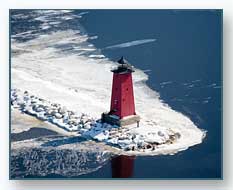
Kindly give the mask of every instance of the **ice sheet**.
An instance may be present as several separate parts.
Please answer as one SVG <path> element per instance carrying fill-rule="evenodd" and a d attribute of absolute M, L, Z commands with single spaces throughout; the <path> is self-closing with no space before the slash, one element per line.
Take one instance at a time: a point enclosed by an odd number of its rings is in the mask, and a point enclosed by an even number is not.
<path fill-rule="evenodd" d="M 65 31 L 58 31 L 40 35 L 35 39 L 25 42 L 18 42 L 12 39 L 12 51 L 17 52 L 12 57 L 12 89 L 19 89 L 23 92 L 28 91 L 32 94 L 49 102 L 53 102 L 58 103 L 79 114 L 84 113 L 92 118 L 96 119 L 100 118 L 101 113 L 109 110 L 112 77 L 111 68 L 116 64 L 105 57 L 100 55 L 102 53 L 88 42 L 89 36 L 80 33 L 80 31 L 69 29 Z M 136 107 L 137 114 L 142 118 L 140 124 L 141 128 L 136 131 L 138 134 L 147 132 L 148 139 L 158 138 L 148 133 L 156 131 L 158 127 L 160 131 L 172 131 L 180 134 L 179 140 L 172 144 L 167 144 L 154 151 L 153 154 L 162 154 L 171 153 L 186 149 L 191 146 L 201 143 L 206 133 L 201 130 L 186 116 L 172 109 L 159 98 L 159 94 L 148 87 L 145 82 L 149 77 L 142 71 L 137 69 L 133 76 Z M 119 142 L 111 140 L 119 145 L 127 142 Z M 151 152 L 145 152 L 139 154 L 151 154 Z M 105 138 L 99 134 L 99 139 Z M 48 22 L 45 17 L 43 22 Z M 54 14 L 58 14 L 55 10 Z M 91 55 L 98 55 L 97 57 Z M 39 20 L 43 20 L 43 17 Z"/>

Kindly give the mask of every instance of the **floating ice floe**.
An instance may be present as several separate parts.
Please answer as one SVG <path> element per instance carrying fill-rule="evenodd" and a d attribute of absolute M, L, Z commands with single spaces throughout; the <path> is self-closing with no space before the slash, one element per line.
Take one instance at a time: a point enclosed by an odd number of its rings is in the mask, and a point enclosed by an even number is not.
<path fill-rule="evenodd" d="M 112 157 L 112 153 L 107 146 L 99 146 L 98 144 L 87 141 L 82 142 L 74 144 L 65 144 L 58 146 L 51 146 L 47 145 L 52 141 L 56 142 L 62 140 L 59 137 L 51 139 L 47 137 L 43 137 L 34 142 L 34 139 L 22 141 L 14 142 L 12 143 L 11 160 L 10 174 L 12 178 L 25 178 L 29 176 L 36 176 L 45 177 L 49 175 L 56 175 L 68 177 L 74 177 L 90 173 L 96 171 L 108 163 L 109 159 Z"/>

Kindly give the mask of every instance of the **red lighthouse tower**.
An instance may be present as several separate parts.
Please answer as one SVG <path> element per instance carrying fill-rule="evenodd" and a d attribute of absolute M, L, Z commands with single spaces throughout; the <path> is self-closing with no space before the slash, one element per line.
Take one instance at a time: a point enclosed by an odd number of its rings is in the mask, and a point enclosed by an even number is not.
<path fill-rule="evenodd" d="M 134 72 L 134 70 L 132 66 L 128 64 L 124 58 L 122 57 L 118 62 L 118 67 L 112 70 L 113 74 L 112 91 L 111 101 L 110 112 L 108 113 L 103 113 L 102 116 L 102 120 L 109 123 L 114 124 L 121 125 L 119 126 L 127 125 L 135 123 L 139 123 L 140 117 L 136 114 L 135 110 L 134 97 L 133 87 L 132 76 L 132 72 Z"/>

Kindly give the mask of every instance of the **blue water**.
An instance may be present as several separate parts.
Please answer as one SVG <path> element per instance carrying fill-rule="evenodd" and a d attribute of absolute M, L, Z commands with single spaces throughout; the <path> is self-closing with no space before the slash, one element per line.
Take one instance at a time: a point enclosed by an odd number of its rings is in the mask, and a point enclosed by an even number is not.
<path fill-rule="evenodd" d="M 100 38 L 90 41 L 97 47 L 101 49 L 107 46 L 142 39 L 157 39 L 155 42 L 126 48 L 102 50 L 103 54 L 113 60 L 117 60 L 120 56 L 124 55 L 134 66 L 143 70 L 152 70 L 146 74 L 150 75 L 147 83 L 150 87 L 160 93 L 162 99 L 174 109 L 179 111 L 187 115 L 196 123 L 198 127 L 208 131 L 207 136 L 202 144 L 196 146 L 172 156 L 137 157 L 135 161 L 134 172 L 132 177 L 183 178 L 216 178 L 221 177 L 221 114 L 222 110 L 221 97 L 221 87 L 215 89 L 213 83 L 217 86 L 221 86 L 221 50 L 222 14 L 220 10 L 199 11 L 161 10 L 137 10 L 133 11 L 125 10 L 118 11 L 108 10 L 99 10 L 95 11 L 89 11 L 89 14 L 82 18 L 81 23 L 84 27 L 89 35 L 96 35 Z M 109 177 L 105 172 L 98 171 L 95 176 Z M 160 83 L 170 81 L 172 82 L 164 86 Z M 189 87 L 192 83 L 194 86 Z"/>
<path fill-rule="evenodd" d="M 222 88 L 222 66 L 221 61 L 222 57 L 221 53 L 222 43 L 222 10 L 87 10 L 89 14 L 85 14 L 79 21 L 84 32 L 91 36 L 98 36 L 98 38 L 90 40 L 104 55 L 110 59 L 115 61 L 123 55 L 127 60 L 137 68 L 145 70 L 149 77 L 147 84 L 153 89 L 160 93 L 161 99 L 174 109 L 181 112 L 189 117 L 200 128 L 208 131 L 207 135 L 202 144 L 197 145 L 187 150 L 171 156 L 155 156 L 137 157 L 133 159 L 134 164 L 131 177 L 138 178 L 222 178 L 221 158 L 222 148 L 222 120 L 221 116 L 222 110 L 221 94 Z M 85 175 L 79 177 L 105 178 L 112 177 L 111 160 L 105 166 L 95 172 Z M 106 47 L 127 42 L 145 39 L 156 39 L 156 41 L 135 46 L 123 48 L 117 48 L 107 49 Z M 77 22 L 68 20 L 65 25 L 59 25 L 65 29 L 69 26 L 73 29 L 80 26 L 76 26 Z M 13 27 L 12 34 L 16 33 L 23 28 Z M 74 11 L 77 15 L 85 10 L 80 11 Z M 37 23 L 31 23 L 36 29 Z"/>

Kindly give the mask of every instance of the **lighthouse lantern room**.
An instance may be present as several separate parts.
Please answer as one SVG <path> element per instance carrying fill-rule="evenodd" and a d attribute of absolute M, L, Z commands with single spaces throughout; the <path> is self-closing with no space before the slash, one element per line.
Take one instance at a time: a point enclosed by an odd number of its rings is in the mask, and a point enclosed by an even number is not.
<path fill-rule="evenodd" d="M 113 73 L 112 91 L 111 100 L 110 111 L 107 113 L 103 113 L 102 116 L 102 121 L 107 123 L 114 124 L 121 126 L 129 125 L 135 123 L 139 124 L 140 118 L 135 112 L 134 95 L 133 87 L 132 74 L 134 71 L 133 67 L 122 57 L 119 61 L 118 59 L 118 65 L 115 69 L 111 70 Z"/>

